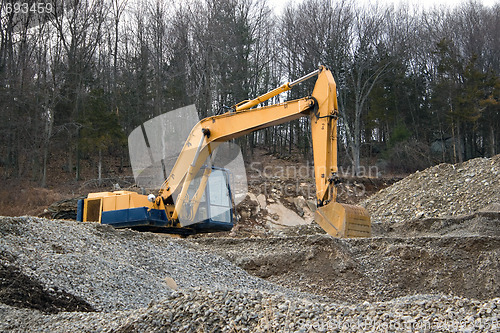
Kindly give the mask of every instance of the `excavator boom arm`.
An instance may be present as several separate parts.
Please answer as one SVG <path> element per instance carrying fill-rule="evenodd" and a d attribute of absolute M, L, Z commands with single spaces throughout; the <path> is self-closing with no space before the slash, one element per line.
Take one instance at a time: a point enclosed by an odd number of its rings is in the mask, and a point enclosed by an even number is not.
<path fill-rule="evenodd" d="M 314 98 L 303 98 L 280 104 L 266 107 L 228 113 L 203 119 L 193 128 L 169 176 L 160 190 L 160 196 L 166 200 L 181 186 L 181 191 L 177 198 L 176 207 L 173 218 L 177 218 L 178 213 L 185 197 L 187 189 L 209 155 L 217 148 L 220 143 L 236 138 L 257 130 L 291 121 L 309 114 L 314 107 Z"/>
<path fill-rule="evenodd" d="M 337 171 L 336 142 L 336 125 L 337 113 L 336 86 L 331 72 L 324 67 L 320 67 L 320 69 L 293 82 L 284 85 L 252 101 L 247 101 L 234 111 L 203 119 L 192 129 L 180 154 L 169 176 L 162 186 L 159 194 L 165 199 L 169 197 L 181 186 L 180 202 L 185 196 L 184 192 L 211 152 L 221 143 L 247 134 L 254 131 L 288 122 L 306 116 L 311 117 L 311 123 L 316 181 L 316 196 L 319 204 L 335 200 L 332 180 Z M 312 96 L 274 105 L 251 109 L 247 109 L 276 95 L 283 87 L 292 86 L 317 74 L 318 78 Z M 173 214 L 176 219 L 178 210 Z M 176 206 L 180 207 L 179 201 Z"/>

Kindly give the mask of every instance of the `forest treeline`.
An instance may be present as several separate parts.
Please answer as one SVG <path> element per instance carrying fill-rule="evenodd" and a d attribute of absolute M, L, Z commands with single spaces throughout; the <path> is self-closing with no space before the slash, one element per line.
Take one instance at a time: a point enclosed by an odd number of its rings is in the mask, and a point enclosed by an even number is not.
<path fill-rule="evenodd" d="M 321 63 L 330 67 L 337 83 L 340 112 L 339 127 L 340 163 L 358 168 L 363 163 L 378 164 L 383 170 L 406 173 L 439 162 L 458 162 L 480 156 L 491 156 L 499 153 L 500 111 L 500 2 L 491 8 L 471 0 L 453 8 L 437 7 L 426 10 L 409 6 L 361 6 L 350 0 L 309 0 L 288 3 L 280 14 L 276 14 L 265 0 L 196 0 L 179 2 L 147 0 L 65 0 L 56 3 L 43 15 L 32 13 L 20 14 L 8 9 L 4 0 L 1 9 L 0 52 L 0 168 L 2 179 L 24 177 L 46 184 L 48 161 L 55 156 L 65 161 L 65 170 L 78 179 L 81 173 L 81 160 L 113 155 L 127 160 L 127 136 L 135 128 L 147 120 L 170 110 L 195 103 L 201 118 L 226 111 L 225 107 L 256 96 L 312 71 Z M 312 158 L 308 119 L 304 119 L 259 131 L 239 140 L 245 156 L 251 156 L 254 147 L 261 146 L 276 154 L 301 154 L 307 159 Z M 314 82 L 307 82 L 289 92 L 287 99 L 308 96 Z M 99 171 L 107 168 L 99 163 Z"/>

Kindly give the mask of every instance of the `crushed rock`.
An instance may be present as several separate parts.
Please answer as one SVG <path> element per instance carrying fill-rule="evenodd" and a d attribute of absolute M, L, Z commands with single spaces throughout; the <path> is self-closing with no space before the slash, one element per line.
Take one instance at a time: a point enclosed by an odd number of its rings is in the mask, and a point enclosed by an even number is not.
<path fill-rule="evenodd" d="M 399 222 L 411 220 L 418 218 L 430 218 L 470 214 L 482 209 L 500 202 L 500 154 L 490 158 L 477 158 L 458 164 L 441 164 L 413 174 L 371 196 L 361 203 L 369 211 L 373 223 L 388 222 Z"/>
<path fill-rule="evenodd" d="M 162 332 L 168 326 L 172 331 L 195 332 L 319 332 L 352 331 L 413 331 L 443 332 L 454 331 L 459 324 L 465 329 L 488 332 L 499 328 L 500 299 L 482 302 L 459 298 L 422 295 L 394 300 L 389 302 L 375 303 L 365 302 L 350 306 L 340 306 L 335 304 L 315 303 L 299 300 L 291 300 L 281 296 L 262 293 L 244 293 L 236 291 L 222 292 L 214 292 L 198 290 L 191 293 L 179 294 L 168 300 L 134 314 L 134 318 L 118 328 L 115 332 Z"/>
<path fill-rule="evenodd" d="M 48 290 L 55 289 L 60 290 L 85 300 L 97 311 L 129 310 L 147 306 L 150 302 L 159 300 L 172 294 L 173 290 L 167 285 L 171 277 L 180 289 L 199 287 L 214 289 L 252 290 L 257 289 L 269 292 L 287 293 L 292 297 L 308 297 L 250 275 L 224 258 L 191 247 L 181 242 L 175 242 L 168 236 L 132 231 L 127 229 L 118 230 L 106 225 L 29 217 L 1 217 L 0 222 L 0 264 L 13 267 L 32 279 L 38 281 Z"/>
<path fill-rule="evenodd" d="M 434 295 L 418 295 L 400 298 L 385 302 L 365 302 L 353 305 L 341 305 L 325 303 L 315 303 L 304 300 L 290 299 L 282 295 L 275 295 L 259 292 L 228 291 L 196 289 L 177 292 L 161 301 L 144 308 L 128 312 L 118 311 L 111 313 L 66 313 L 54 315 L 42 315 L 38 313 L 28 313 L 24 310 L 12 310 L 0 325 L 0 329 L 7 329 L 13 332 L 32 331 L 35 327 L 38 331 L 65 332 L 98 331 L 107 332 L 301 332 L 427 332 L 491 332 L 498 331 L 500 318 L 500 299 L 496 298 L 488 301 L 480 301 L 457 297 Z M 0 306 L 0 312 L 7 310 L 5 306 Z"/>
<path fill-rule="evenodd" d="M 439 237 L 377 237 L 366 239 L 339 239 L 317 234 L 317 226 L 295 226 L 297 236 L 245 239 L 219 238 L 172 239 L 166 236 L 116 229 L 95 223 L 83 223 L 28 217 L 0 218 L 0 265 L 11 267 L 33 281 L 38 281 L 45 290 L 57 290 L 86 301 L 95 311 L 68 310 L 56 313 L 45 313 L 37 309 L 13 307 L 0 298 L 0 331 L 19 332 L 225 332 L 408 332 L 500 332 L 499 264 L 500 239 L 497 234 L 489 235 L 487 230 L 480 234 Z M 444 234 L 454 234 L 453 224 L 436 219 L 426 224 L 428 233 L 438 233 L 438 224 L 450 228 Z M 485 212 L 472 214 L 470 219 L 494 217 L 494 205 Z M 169 288 L 173 281 L 179 290 Z"/>

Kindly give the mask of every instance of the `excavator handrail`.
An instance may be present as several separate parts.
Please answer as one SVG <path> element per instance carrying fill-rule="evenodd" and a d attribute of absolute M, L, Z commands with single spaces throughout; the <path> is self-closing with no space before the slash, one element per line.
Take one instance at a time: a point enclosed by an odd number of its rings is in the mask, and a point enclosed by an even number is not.
<path fill-rule="evenodd" d="M 263 102 L 284 92 L 290 90 L 294 86 L 309 79 L 318 74 L 324 69 L 324 66 L 320 66 L 318 69 L 294 81 L 285 83 L 281 86 L 270 91 L 252 100 L 248 100 L 237 103 L 234 107 L 234 111 L 240 111 L 244 110 L 249 109 Z"/>

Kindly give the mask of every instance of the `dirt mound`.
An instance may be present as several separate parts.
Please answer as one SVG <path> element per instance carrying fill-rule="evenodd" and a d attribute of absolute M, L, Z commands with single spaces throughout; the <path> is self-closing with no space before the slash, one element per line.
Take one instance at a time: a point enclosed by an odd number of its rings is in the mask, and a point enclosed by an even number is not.
<path fill-rule="evenodd" d="M 430 218 L 471 214 L 489 205 L 500 202 L 500 154 L 492 158 L 477 158 L 457 165 L 441 164 L 413 174 L 373 195 L 361 203 L 370 212 L 373 222 L 398 222 L 407 221 L 417 218 Z"/>
<path fill-rule="evenodd" d="M 500 212 L 477 212 L 473 214 L 451 217 L 441 217 L 418 219 L 393 223 L 389 222 L 373 224 L 372 229 L 373 236 L 390 237 L 408 237 L 431 236 L 493 236 L 500 237 Z"/>
<path fill-rule="evenodd" d="M 287 287 L 323 295 L 338 301 L 357 302 L 366 301 L 385 301 L 398 297 L 419 294 L 447 294 L 478 299 L 488 299 L 500 295 L 500 287 L 496 282 L 500 277 L 500 264 L 497 259 L 500 254 L 500 237 L 450 237 L 438 238 L 432 237 L 410 238 L 335 239 L 327 236 L 316 235 L 295 237 L 258 239 L 201 239 L 196 241 L 203 249 L 210 250 L 227 258 L 250 273 Z"/>

